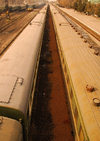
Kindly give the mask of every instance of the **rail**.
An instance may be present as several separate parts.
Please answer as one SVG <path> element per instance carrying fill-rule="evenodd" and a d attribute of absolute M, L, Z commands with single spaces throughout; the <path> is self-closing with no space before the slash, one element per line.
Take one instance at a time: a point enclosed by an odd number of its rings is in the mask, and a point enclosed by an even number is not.
<path fill-rule="evenodd" d="M 11 24 L 15 24 L 16 21 L 19 20 L 25 16 L 26 16 L 26 13 L 24 13 L 20 15 L 12 20 L 9 21 L 11 22 L 4 24 L 5 25 L 1 26 L 0 31 L 0 33 L 4 31 L 11 26 L 13 25 Z M 28 14 L 28 13 L 27 12 L 27 14 Z"/>
<path fill-rule="evenodd" d="M 82 23 L 78 20 L 70 15 L 59 8 L 55 5 L 54 5 L 59 11 L 62 15 L 63 13 L 63 16 L 67 16 L 80 26 L 84 29 L 90 34 L 94 37 L 99 41 L 100 41 L 100 34 L 99 34 L 95 31 L 83 23 Z"/>

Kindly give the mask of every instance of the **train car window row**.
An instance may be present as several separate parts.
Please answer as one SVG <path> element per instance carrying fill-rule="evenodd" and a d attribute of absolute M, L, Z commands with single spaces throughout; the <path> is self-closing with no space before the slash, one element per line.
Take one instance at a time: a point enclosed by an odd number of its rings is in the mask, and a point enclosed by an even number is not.
<path fill-rule="evenodd" d="M 67 75 L 66 79 L 68 80 L 65 80 L 67 84 L 67 88 L 70 100 L 70 103 L 72 108 L 71 109 L 73 112 L 72 111 L 73 115 L 73 119 L 74 117 L 73 122 L 76 122 L 74 123 L 76 127 L 75 129 L 75 127 L 73 128 L 78 131 L 75 131 L 75 135 L 76 133 L 77 135 L 79 139 L 79 140 L 83 141 L 87 140 L 85 138 L 84 132 L 83 134 L 83 129 L 82 128 L 80 119 L 76 104 L 74 96 L 75 95 L 72 88 L 71 83 L 71 82 L 68 70 L 66 67 L 67 66 L 63 67 L 66 68 L 64 70 L 66 75 Z"/>
<path fill-rule="evenodd" d="M 27 113 L 27 118 L 29 122 L 31 119 L 31 114 L 33 101 L 34 93 L 35 86 L 36 80 L 36 76 L 38 64 L 38 61 L 35 62 L 37 62 L 36 65 L 35 69 L 33 75 L 34 73 L 32 80 L 30 94 L 29 103 Z M 39 55 L 38 54 L 38 56 L 39 56 Z M 38 59 L 37 58 L 37 60 L 38 60 Z M 29 124 L 29 123 L 28 122 L 28 124 Z"/>
<path fill-rule="evenodd" d="M 75 124 L 77 124 L 77 128 L 78 134 L 79 136 L 79 133 L 81 125 L 80 120 L 78 115 L 77 123 Z"/>
<path fill-rule="evenodd" d="M 75 108 L 74 115 L 76 124 L 77 126 L 78 118 L 78 112 L 76 106 Z"/>
<path fill-rule="evenodd" d="M 81 126 L 80 128 L 80 132 L 79 137 L 80 141 L 84 141 L 84 136 Z"/>
<path fill-rule="evenodd" d="M 73 92 L 71 88 L 70 96 L 71 100 L 73 96 Z"/>
<path fill-rule="evenodd" d="M 75 141 L 77 140 L 77 138 L 81 141 L 86 141 L 85 137 L 83 133 L 83 128 L 82 130 L 81 122 L 78 111 L 74 97 L 75 94 L 74 93 L 72 88 L 70 75 L 66 61 L 65 61 L 63 52 L 61 47 L 59 38 L 58 37 L 56 33 L 56 35 L 58 47 L 60 57 L 62 64 L 61 62 L 62 66 L 63 72 L 65 80 L 65 81 L 67 84 L 67 89 L 69 97 L 70 101 L 69 99 L 71 105 L 70 105 L 73 115 L 72 116 L 74 124 L 75 134 L 76 138 L 75 136 L 76 140 Z"/>

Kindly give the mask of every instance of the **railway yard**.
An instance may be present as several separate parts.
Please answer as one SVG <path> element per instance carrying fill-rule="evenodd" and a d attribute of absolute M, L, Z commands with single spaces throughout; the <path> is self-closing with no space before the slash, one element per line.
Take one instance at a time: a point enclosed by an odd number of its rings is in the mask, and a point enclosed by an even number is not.
<path fill-rule="evenodd" d="M 2 53 L 12 42 L 20 33 L 27 25 L 36 15 L 39 11 L 39 8 L 38 10 L 30 12 L 26 11 L 18 12 L 14 12 L 10 13 L 10 19 L 8 19 L 6 18 L 6 14 L 4 13 L 1 15 L 0 20 L 0 54 L 2 54 Z"/>
<path fill-rule="evenodd" d="M 2 131 L 0 127 L 0 141 L 4 141 L 4 137 L 1 133 L 7 132 L 7 138 L 5 135 L 5 141 L 22 141 L 100 141 L 100 27 L 100 18 L 81 14 L 73 10 L 60 7 L 53 3 L 49 4 L 40 9 L 36 9 L 30 12 L 28 11 L 14 12 L 10 13 L 10 17 L 8 20 L 4 12 L 0 17 L 0 74 L 0 93 L 4 93 L 4 95 L 0 97 L 0 126 L 7 125 L 3 121 L 6 117 L 11 120 L 17 121 L 16 125 L 8 126 L 9 131 L 13 129 L 13 134 L 10 136 L 7 129 Z M 15 127 L 17 131 L 14 134 Z"/>

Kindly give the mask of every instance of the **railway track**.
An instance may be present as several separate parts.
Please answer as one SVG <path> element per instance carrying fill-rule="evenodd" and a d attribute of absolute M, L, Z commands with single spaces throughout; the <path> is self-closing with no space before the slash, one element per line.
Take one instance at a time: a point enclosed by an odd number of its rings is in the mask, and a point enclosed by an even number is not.
<path fill-rule="evenodd" d="M 71 16 L 59 8 L 58 6 L 54 5 L 54 6 L 59 12 L 68 22 L 75 31 L 76 32 L 82 37 L 80 38 L 83 38 L 85 43 L 86 41 L 89 45 L 89 49 L 90 48 L 94 49 L 94 53 L 95 55 L 99 55 L 100 53 L 100 45 L 92 39 L 90 35 L 88 34 L 90 34 L 94 37 L 99 41 L 100 41 L 100 34 L 95 31 L 86 25 L 81 22 L 77 19 Z M 64 24 L 62 23 L 61 23 L 62 25 Z"/>
<path fill-rule="evenodd" d="M 14 16 L 14 19 L 13 16 L 11 20 L 8 21 L 10 22 L 6 22 L 6 23 L 1 25 L 0 23 L 0 33 L 4 31 L 10 27 L 10 26 L 14 26 L 12 25 L 14 24 L 18 21 L 16 20 L 20 20 L 20 19 L 25 17 L 26 15 L 27 17 L 28 12 L 23 12 L 25 13 L 21 13 L 17 14 L 17 16 Z M 15 14 L 16 15 L 16 12 Z"/>
<path fill-rule="evenodd" d="M 28 12 L 22 13 L 18 13 L 17 12 L 18 16 L 17 18 L 14 14 L 13 17 L 14 18 L 10 21 L 8 21 L 7 24 L 5 20 L 4 23 L 1 27 L 0 30 L 0 37 L 1 35 L 0 44 L 0 54 L 2 54 L 9 46 L 16 38 L 22 31 L 31 21 L 36 15 L 37 14 L 39 10 L 35 11 L 37 12 Z"/>
<path fill-rule="evenodd" d="M 0 26 L 2 26 L 2 23 L 3 25 L 6 18 L 6 13 L 2 13 L 4 14 L 1 14 L 0 19 Z M 10 15 L 12 18 L 16 15 L 16 12 L 11 12 Z"/>
<path fill-rule="evenodd" d="M 81 22 L 77 19 L 67 13 L 62 10 L 57 6 L 55 4 L 55 6 L 64 17 L 66 18 L 66 15 L 68 17 L 73 21 L 80 26 L 85 30 L 99 41 L 100 41 L 100 34 L 95 31 L 94 30 L 83 23 Z"/>

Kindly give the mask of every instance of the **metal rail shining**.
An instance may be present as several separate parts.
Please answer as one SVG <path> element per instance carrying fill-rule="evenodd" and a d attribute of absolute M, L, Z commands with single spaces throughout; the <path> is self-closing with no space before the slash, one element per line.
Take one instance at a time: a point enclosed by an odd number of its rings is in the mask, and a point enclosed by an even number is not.
<path fill-rule="evenodd" d="M 67 16 L 79 25 L 84 29 L 90 34 L 94 37 L 99 41 L 100 41 L 100 34 L 99 34 L 95 31 L 84 24 L 82 23 L 78 20 L 67 13 L 62 10 L 56 6 L 54 5 L 59 11 L 61 13 L 65 15 L 66 16 Z"/>

